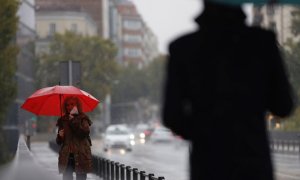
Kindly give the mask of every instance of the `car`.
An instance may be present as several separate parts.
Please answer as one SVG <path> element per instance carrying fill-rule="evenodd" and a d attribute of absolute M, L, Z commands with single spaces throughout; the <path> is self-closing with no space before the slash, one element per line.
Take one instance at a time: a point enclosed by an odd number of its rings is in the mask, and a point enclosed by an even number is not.
<path fill-rule="evenodd" d="M 104 134 L 104 142 L 103 140 L 104 151 L 108 151 L 110 149 L 124 149 L 128 151 L 132 151 L 132 146 L 134 145 L 133 136 L 130 132 L 128 127 L 126 125 L 122 124 L 116 124 L 114 125 L 109 125 L 106 130 Z"/>
<path fill-rule="evenodd" d="M 135 141 L 138 143 L 144 144 L 146 141 L 147 139 L 148 141 L 150 134 L 151 136 L 151 127 L 150 129 L 149 125 L 145 124 L 140 124 L 136 125 L 134 132 L 135 137 Z"/>
<path fill-rule="evenodd" d="M 149 140 L 151 141 L 149 142 L 171 142 L 175 140 L 175 138 L 171 130 L 165 127 L 161 126 L 157 127 L 153 130 L 153 131 L 151 135 Z"/>

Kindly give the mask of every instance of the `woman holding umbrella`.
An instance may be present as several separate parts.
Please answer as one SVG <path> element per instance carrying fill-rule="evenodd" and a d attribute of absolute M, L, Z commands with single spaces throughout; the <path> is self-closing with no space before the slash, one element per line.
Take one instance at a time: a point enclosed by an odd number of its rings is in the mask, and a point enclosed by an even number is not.
<path fill-rule="evenodd" d="M 61 146 L 58 163 L 59 173 L 63 173 L 63 180 L 73 180 L 73 172 L 76 172 L 76 180 L 86 180 L 87 174 L 92 171 L 92 167 L 91 142 L 89 134 L 90 132 L 90 127 L 92 123 L 88 116 L 83 113 L 86 112 L 90 112 L 97 106 L 100 101 L 87 92 L 73 86 L 57 86 L 47 87 L 38 90 L 28 97 L 21 107 L 26 110 L 40 116 L 61 116 L 57 121 L 58 133 L 56 139 L 57 144 Z"/>
<path fill-rule="evenodd" d="M 90 132 L 90 126 L 92 123 L 88 116 L 82 112 L 81 101 L 75 96 L 69 96 L 64 100 L 63 105 L 63 109 L 64 115 L 60 117 L 57 121 L 58 132 L 56 140 L 57 144 L 62 146 L 59 152 L 59 162 L 58 160 L 59 173 L 63 173 L 63 180 L 73 180 L 73 172 L 77 173 L 76 174 L 76 180 L 86 180 L 88 173 L 92 171 L 92 167 L 91 142 L 89 134 Z"/>

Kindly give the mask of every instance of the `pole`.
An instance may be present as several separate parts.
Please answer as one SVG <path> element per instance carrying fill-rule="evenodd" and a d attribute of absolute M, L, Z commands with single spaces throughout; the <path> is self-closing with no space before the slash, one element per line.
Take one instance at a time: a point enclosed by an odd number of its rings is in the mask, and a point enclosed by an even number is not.
<path fill-rule="evenodd" d="M 61 98 L 62 94 L 60 94 L 59 97 L 60 108 L 61 118 L 62 116 L 62 111 Z M 60 85 L 60 80 L 59 82 L 59 87 Z"/>
<path fill-rule="evenodd" d="M 69 71 L 69 85 L 72 85 L 72 73 L 73 75 L 72 68 L 72 61 L 70 60 L 68 61 Z"/>
<path fill-rule="evenodd" d="M 26 144 L 29 150 L 31 150 L 30 145 L 31 142 L 30 141 L 29 126 L 28 118 L 25 122 L 25 130 L 26 140 Z"/>
<path fill-rule="evenodd" d="M 60 106 L 60 110 L 61 116 L 62 118 L 62 110 L 61 97 L 62 95 L 60 93 L 59 97 L 60 101 L 59 100 Z"/>

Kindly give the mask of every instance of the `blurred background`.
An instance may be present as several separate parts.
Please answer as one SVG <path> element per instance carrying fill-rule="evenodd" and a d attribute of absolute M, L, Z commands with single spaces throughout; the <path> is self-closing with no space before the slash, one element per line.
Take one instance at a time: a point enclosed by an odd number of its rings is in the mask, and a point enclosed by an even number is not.
<path fill-rule="evenodd" d="M 188 178 L 188 168 L 187 162 L 188 144 L 180 138 L 161 125 L 161 107 L 165 68 L 168 54 L 167 49 L 168 43 L 178 36 L 197 29 L 194 19 L 202 10 L 202 2 L 198 0 L 63 0 L 1 0 L 0 13 L 0 124 L 0 163 L 4 164 L 12 160 L 15 155 L 20 134 L 26 135 L 28 143 L 52 141 L 56 136 L 56 123 L 57 117 L 36 116 L 19 108 L 26 98 L 38 89 L 49 86 L 59 85 L 72 85 L 87 91 L 101 101 L 95 111 L 88 113 L 93 122 L 92 129 L 92 138 L 95 143 L 94 152 L 113 159 L 124 161 L 139 166 L 140 159 L 134 158 L 149 157 L 142 162 L 146 165 L 150 158 L 159 164 L 149 164 L 148 169 L 160 173 L 171 174 L 171 169 L 167 172 L 161 172 L 156 169 L 168 169 L 166 165 L 161 168 L 153 169 L 153 166 L 162 166 L 158 158 L 165 157 L 168 163 L 178 164 L 174 159 L 180 160 L 179 165 L 182 170 L 181 174 L 169 176 L 179 180 Z M 245 4 L 244 9 L 247 14 L 247 23 L 251 26 L 260 26 L 264 28 L 273 30 L 277 35 L 278 41 L 284 57 L 290 80 L 298 97 L 300 92 L 300 7 L 295 5 L 261 5 Z M 300 138 L 300 109 L 298 103 L 295 113 L 287 119 L 279 119 L 269 114 L 265 119 L 272 138 L 276 139 L 287 135 Z M 120 160 L 119 150 L 116 156 L 111 156 L 110 148 L 124 148 L 131 154 Z M 174 153 L 160 154 L 164 151 L 171 152 L 175 149 Z M 121 125 L 116 128 L 110 126 Z M 172 145 L 170 150 L 170 141 Z"/>

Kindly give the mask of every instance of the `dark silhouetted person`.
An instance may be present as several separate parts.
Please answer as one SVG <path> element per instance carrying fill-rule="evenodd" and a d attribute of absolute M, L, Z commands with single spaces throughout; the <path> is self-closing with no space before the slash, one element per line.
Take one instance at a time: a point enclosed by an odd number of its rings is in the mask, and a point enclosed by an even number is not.
<path fill-rule="evenodd" d="M 286 73 L 274 33 L 257 27 L 248 27 L 245 23 L 246 17 L 240 6 L 233 6 L 204 1 L 204 11 L 196 20 L 200 27 L 197 31 L 179 38 L 170 44 L 169 49 L 170 54 L 167 69 L 163 114 L 163 123 L 175 133 L 190 141 L 192 145 L 190 158 L 191 180 L 273 180 L 273 173 L 265 117 L 267 112 L 280 117 L 288 116 L 292 111 L 294 105 L 292 91 Z"/>

